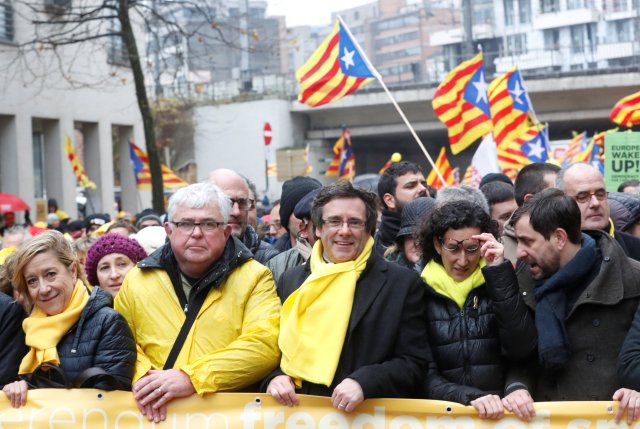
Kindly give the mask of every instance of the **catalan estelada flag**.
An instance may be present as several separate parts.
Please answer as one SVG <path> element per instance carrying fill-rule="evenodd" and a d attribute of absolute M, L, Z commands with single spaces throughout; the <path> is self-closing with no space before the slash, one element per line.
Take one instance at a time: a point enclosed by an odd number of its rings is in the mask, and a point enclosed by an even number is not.
<path fill-rule="evenodd" d="M 454 184 L 454 174 L 451 167 L 449 162 L 446 156 L 446 152 L 445 147 L 442 147 L 437 159 L 436 158 L 435 165 L 436 167 L 443 177 L 446 182 L 447 183 L 443 184 L 437 175 L 433 168 L 426 179 L 427 184 L 437 189 L 441 188 L 445 185 L 450 185 Z"/>
<path fill-rule="evenodd" d="M 435 91 L 432 103 L 437 118 L 447 126 L 451 150 L 454 155 L 460 153 L 478 139 L 492 131 L 491 113 L 488 100 L 487 87 L 485 77 L 482 52 L 473 58 L 459 65 L 448 74 Z"/>
<path fill-rule="evenodd" d="M 151 175 L 149 167 L 149 162 L 147 153 L 130 141 L 130 156 L 133 167 L 137 185 L 139 190 L 147 190 L 151 189 Z M 175 174 L 173 171 L 163 164 L 161 164 L 162 177 L 163 181 L 163 187 L 170 189 L 182 187 L 188 185 L 188 183 Z"/>
<path fill-rule="evenodd" d="M 615 123 L 630 128 L 636 125 L 640 124 L 640 91 L 623 98 L 618 101 L 613 108 L 610 114 L 610 119 Z"/>
<path fill-rule="evenodd" d="M 488 96 L 493 126 L 493 138 L 498 146 L 511 143 L 518 137 L 524 134 L 527 130 L 529 126 L 528 116 L 530 108 L 529 103 L 529 98 L 519 71 L 515 66 L 503 75 L 493 80 L 489 86 L 488 91 Z"/>
<path fill-rule="evenodd" d="M 497 147 L 498 163 L 505 174 L 514 180 L 519 170 L 525 166 L 535 162 L 547 162 L 549 158 L 548 153 L 548 141 L 544 127 L 531 126 L 521 135 L 510 142 Z"/>
<path fill-rule="evenodd" d="M 296 73 L 296 78 L 300 85 L 299 102 L 315 107 L 335 101 L 355 91 L 378 74 L 353 38 L 345 23 L 341 19 L 337 19 L 332 31 L 307 61 Z"/>
<path fill-rule="evenodd" d="M 355 175 L 355 159 L 351 143 L 349 130 L 343 130 L 342 135 L 334 145 L 333 149 L 334 153 L 334 156 L 325 174 L 328 177 L 337 177 L 340 179 L 352 179 Z"/>
<path fill-rule="evenodd" d="M 75 150 L 72 143 L 70 138 L 67 136 L 65 137 L 64 148 L 67 156 L 71 163 L 74 174 L 76 177 L 78 186 L 89 188 L 92 189 L 96 189 L 96 184 L 89 179 L 82 164 L 76 155 Z"/>

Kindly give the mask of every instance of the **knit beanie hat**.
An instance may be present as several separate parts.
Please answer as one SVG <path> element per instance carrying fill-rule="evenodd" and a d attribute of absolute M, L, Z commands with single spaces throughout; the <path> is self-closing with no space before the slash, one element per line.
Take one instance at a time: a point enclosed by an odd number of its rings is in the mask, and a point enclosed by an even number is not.
<path fill-rule="evenodd" d="M 401 216 L 401 222 L 400 229 L 396 235 L 396 239 L 407 236 L 413 235 L 421 221 L 428 216 L 435 210 L 435 199 L 428 197 L 419 197 L 412 201 L 404 207 Z"/>
<path fill-rule="evenodd" d="M 317 180 L 310 177 L 302 176 L 297 176 L 288 180 L 283 183 L 280 204 L 280 221 L 283 227 L 285 227 L 288 231 L 288 225 L 289 219 L 297 203 L 306 195 L 313 190 L 322 187 L 322 184 Z"/>
<path fill-rule="evenodd" d="M 101 236 L 88 250 L 86 258 L 85 270 L 89 283 L 94 286 L 99 284 L 97 276 L 97 267 L 101 259 L 105 256 L 114 253 L 120 253 L 126 255 L 135 263 L 136 263 L 148 256 L 143 248 L 137 241 L 119 234 L 113 233 L 108 233 Z"/>

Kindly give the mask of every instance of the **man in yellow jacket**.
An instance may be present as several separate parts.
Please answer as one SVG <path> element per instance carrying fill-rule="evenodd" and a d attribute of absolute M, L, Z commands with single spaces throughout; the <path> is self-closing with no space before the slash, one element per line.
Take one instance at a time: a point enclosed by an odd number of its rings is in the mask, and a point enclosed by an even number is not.
<path fill-rule="evenodd" d="M 158 422 L 166 419 L 166 405 L 171 399 L 197 394 L 237 390 L 255 383 L 275 368 L 279 362 L 280 354 L 277 344 L 280 306 L 270 271 L 252 258 L 251 252 L 236 238 L 231 235 L 231 227 L 228 223 L 230 200 L 219 188 L 209 183 L 199 183 L 180 189 L 169 199 L 168 220 L 165 226 L 169 241 L 128 273 L 116 299 L 115 307 L 127 320 L 136 340 L 138 353 L 132 389 L 140 411 L 151 421 Z"/>

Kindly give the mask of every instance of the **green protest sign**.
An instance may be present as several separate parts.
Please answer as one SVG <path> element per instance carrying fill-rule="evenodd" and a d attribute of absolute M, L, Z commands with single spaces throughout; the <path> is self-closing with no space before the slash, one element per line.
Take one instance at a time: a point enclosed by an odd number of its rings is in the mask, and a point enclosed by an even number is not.
<path fill-rule="evenodd" d="M 618 132 L 605 135 L 605 177 L 606 189 L 609 191 L 615 191 L 621 182 L 631 179 L 640 179 L 640 132 Z"/>

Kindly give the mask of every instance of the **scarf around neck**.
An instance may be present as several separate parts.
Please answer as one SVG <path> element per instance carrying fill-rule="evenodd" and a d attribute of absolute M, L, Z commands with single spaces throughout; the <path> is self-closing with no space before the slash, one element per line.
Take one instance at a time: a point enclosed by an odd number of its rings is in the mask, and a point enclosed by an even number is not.
<path fill-rule="evenodd" d="M 49 362 L 59 366 L 60 362 L 57 350 L 57 345 L 64 336 L 78 321 L 89 300 L 88 290 L 82 281 L 78 280 L 75 285 L 68 305 L 61 313 L 49 316 L 42 310 L 36 306 L 29 317 L 23 321 L 23 329 L 26 335 L 25 341 L 30 350 L 22 360 L 19 370 L 19 374 L 26 374 L 34 372 L 42 363 Z"/>
<path fill-rule="evenodd" d="M 421 278 L 438 293 L 453 300 L 459 308 L 463 307 L 470 292 L 474 289 L 484 284 L 485 280 L 481 270 L 486 264 L 484 258 L 481 258 L 477 267 L 467 278 L 460 282 L 458 282 L 449 275 L 443 265 L 432 259 L 425 267 L 421 274 Z"/>
<path fill-rule="evenodd" d="M 357 280 L 363 271 L 372 252 L 374 240 L 370 237 L 361 253 L 355 260 L 339 263 L 328 263 L 324 261 L 322 242 L 318 239 L 313 247 L 310 262 L 311 273 L 301 286 L 288 297 L 282 307 L 280 326 L 279 346 L 282 352 L 281 368 L 283 372 L 293 378 L 297 386 L 301 387 L 302 380 L 317 384 L 330 386 L 334 378 L 346 336 L 352 308 Z"/>
<path fill-rule="evenodd" d="M 587 287 L 585 283 L 588 279 L 598 260 L 599 256 L 595 240 L 583 232 L 581 248 L 571 260 L 550 277 L 535 285 L 534 292 L 537 302 L 535 312 L 535 322 L 538 333 L 538 351 L 540 363 L 549 370 L 564 368 L 569 360 L 569 341 L 566 331 L 565 323 L 568 312 L 567 305 L 568 294 L 575 288 L 581 286 Z"/>

